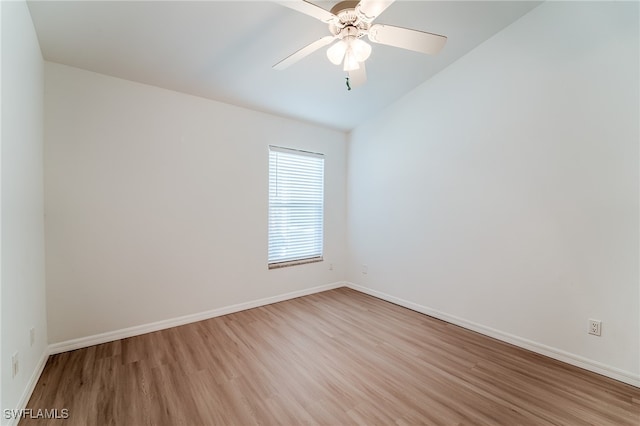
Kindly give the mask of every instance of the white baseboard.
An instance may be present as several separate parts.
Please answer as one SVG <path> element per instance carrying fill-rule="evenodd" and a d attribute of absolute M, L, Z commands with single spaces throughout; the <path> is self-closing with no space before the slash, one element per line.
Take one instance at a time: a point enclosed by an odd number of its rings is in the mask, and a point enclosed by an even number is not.
<path fill-rule="evenodd" d="M 29 380 L 14 412 L 17 412 L 26 408 L 28 402 L 32 394 L 43 371 L 49 356 L 48 348 L 45 348 Z M 19 424 L 20 417 L 15 418 L 13 417 L 7 421 L 6 426 L 14 426 Z M 4 411 L 3 414 L 2 412 L 4 419 Z"/>
<path fill-rule="evenodd" d="M 55 354 L 69 351 L 117 340 L 200 321 L 241 311 L 291 299 L 345 286 L 344 282 L 337 282 L 283 294 L 224 307 L 198 313 L 160 321 L 108 332 L 74 339 L 52 344 L 49 345 L 49 354 Z"/>
<path fill-rule="evenodd" d="M 381 299 L 462 327 L 479 333 L 552 358 L 602 375 L 640 388 L 640 375 L 626 371 L 555 348 L 504 332 L 424 306 L 349 282 L 344 282 L 345 286 L 355 290 Z"/>

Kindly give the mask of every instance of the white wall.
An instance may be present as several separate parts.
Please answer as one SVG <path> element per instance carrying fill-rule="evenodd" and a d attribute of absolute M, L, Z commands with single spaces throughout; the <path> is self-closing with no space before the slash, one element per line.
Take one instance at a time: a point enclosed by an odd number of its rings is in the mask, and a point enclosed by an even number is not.
<path fill-rule="evenodd" d="M 346 134 L 208 100 L 47 62 L 45 66 L 45 183 L 48 314 L 50 343 L 58 342 L 141 325 L 341 281 L 344 277 L 345 242 Z M 267 265 L 268 152 L 269 143 L 325 153 L 326 185 L 325 262 L 269 271 Z"/>
<path fill-rule="evenodd" d="M 46 355 L 47 339 L 44 256 L 43 159 L 43 60 L 27 6 L 24 2 L 6 2 L 1 2 L 2 65 L 1 198 L 2 209 L 1 226 L 1 330 L 2 410 L 22 408 L 41 369 Z M 19 374 L 13 379 L 11 372 L 11 354 L 19 352 Z M 36 330 L 35 344 L 31 347 L 29 330 L 33 326 Z M 2 411 L 2 423 L 8 422 Z"/>
<path fill-rule="evenodd" d="M 482 331 L 596 369 L 603 367 L 608 374 L 640 385 L 639 238 L 638 175 L 639 109 L 638 4 L 634 2 L 548 2 L 537 8 L 351 133 L 348 155 L 349 280 L 373 292 L 395 298 Z M 603 320 L 603 335 L 597 338 L 586 333 L 588 318 Z M 362 264 L 368 265 L 368 274 L 361 273 Z"/>

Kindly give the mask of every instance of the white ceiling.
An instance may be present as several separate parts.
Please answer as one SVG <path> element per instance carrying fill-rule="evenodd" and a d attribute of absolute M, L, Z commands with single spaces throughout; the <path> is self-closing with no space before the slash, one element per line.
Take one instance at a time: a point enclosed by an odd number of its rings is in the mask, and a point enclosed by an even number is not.
<path fill-rule="evenodd" d="M 329 34 L 325 23 L 270 1 L 28 1 L 44 59 L 105 74 L 323 125 L 342 130 L 349 130 L 411 90 L 535 7 L 541 2 L 513 1 L 407 1 L 397 0 L 375 21 L 445 35 L 449 38 L 439 55 L 430 56 L 382 45 L 373 44 L 373 52 L 367 63 L 368 83 L 363 86 L 347 92 L 343 70 L 327 61 L 324 48 L 283 71 L 272 70 L 272 65 L 309 43 Z M 315 1 L 317 5 L 330 9 L 336 1 Z"/>

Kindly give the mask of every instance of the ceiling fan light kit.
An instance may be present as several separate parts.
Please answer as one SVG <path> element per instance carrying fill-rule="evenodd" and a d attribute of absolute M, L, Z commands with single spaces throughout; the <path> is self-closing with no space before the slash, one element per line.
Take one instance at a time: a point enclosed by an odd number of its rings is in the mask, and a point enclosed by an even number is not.
<path fill-rule="evenodd" d="M 372 49 L 370 45 L 362 40 L 357 35 L 358 31 L 353 26 L 343 28 L 342 32 L 341 39 L 327 50 L 327 57 L 333 64 L 340 65 L 344 61 L 344 70 L 348 71 L 360 68 L 358 62 L 364 62 L 371 54 Z"/>
<path fill-rule="evenodd" d="M 285 0 L 278 3 L 318 19 L 328 24 L 331 36 L 326 36 L 306 46 L 273 66 L 274 69 L 282 70 L 321 48 L 338 40 L 327 49 L 326 53 L 330 62 L 336 65 L 343 64 L 343 70 L 348 72 L 348 80 L 354 88 L 367 82 L 364 62 L 371 56 L 372 46 L 361 39 L 366 35 L 371 42 L 392 46 L 427 54 L 435 54 L 439 52 L 447 41 L 445 36 L 393 26 L 371 23 L 395 0 L 377 0 L 343 1 L 337 4 L 329 12 L 305 0 Z"/>

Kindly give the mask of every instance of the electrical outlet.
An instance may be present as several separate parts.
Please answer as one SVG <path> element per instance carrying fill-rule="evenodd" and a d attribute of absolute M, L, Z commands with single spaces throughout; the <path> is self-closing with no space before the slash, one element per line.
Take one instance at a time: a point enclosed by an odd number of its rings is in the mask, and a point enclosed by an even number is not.
<path fill-rule="evenodd" d="M 35 328 L 33 327 L 31 328 L 30 329 L 30 346 L 33 346 L 35 342 Z"/>
<path fill-rule="evenodd" d="M 362 274 L 367 274 L 368 272 L 368 266 L 364 264 L 363 264 L 361 268 L 362 272 Z"/>
<path fill-rule="evenodd" d="M 333 265 L 331 262 L 329 265 L 329 270 L 333 271 L 331 270 L 333 270 Z"/>
<path fill-rule="evenodd" d="M 602 323 L 600 320 L 596 320 L 590 319 L 589 322 L 589 326 L 588 333 L 593 335 L 600 336 L 601 334 Z"/>
<path fill-rule="evenodd" d="M 12 356 L 11 361 L 12 359 L 12 378 L 15 378 L 16 376 L 19 372 L 19 360 L 18 356 L 19 356 L 18 352 L 15 352 Z"/>

